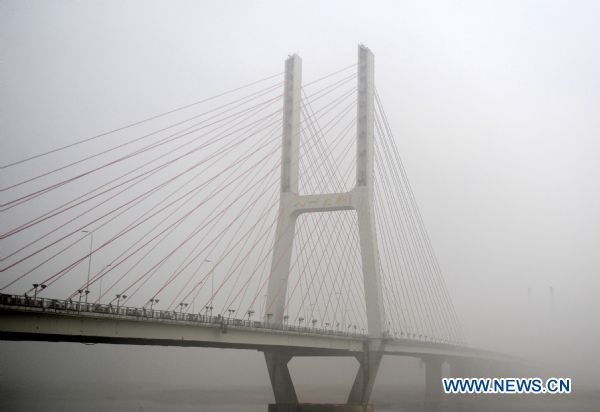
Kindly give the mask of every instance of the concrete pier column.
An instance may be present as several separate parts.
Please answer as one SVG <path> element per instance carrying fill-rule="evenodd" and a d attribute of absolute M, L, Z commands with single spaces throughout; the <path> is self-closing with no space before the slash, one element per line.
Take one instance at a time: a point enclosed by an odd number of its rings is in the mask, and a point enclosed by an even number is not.
<path fill-rule="evenodd" d="M 367 341 L 365 344 L 365 351 L 360 355 L 356 355 L 359 362 L 359 368 L 347 401 L 348 404 L 363 405 L 368 404 L 370 398 L 377 374 L 383 355 L 383 345 L 379 342 L 370 345 Z"/>
<path fill-rule="evenodd" d="M 288 367 L 288 362 L 291 360 L 292 356 L 286 353 L 274 352 L 264 352 L 265 358 L 276 404 L 297 404 L 298 400 Z"/>
<path fill-rule="evenodd" d="M 473 395 L 469 394 L 455 394 L 453 395 L 448 395 L 448 399 L 449 411 L 456 412 L 473 412 L 477 411 Z M 472 360 L 465 358 L 454 358 L 449 360 L 450 372 L 450 376 L 454 378 L 473 378 L 473 373 Z"/>
<path fill-rule="evenodd" d="M 421 358 L 425 366 L 425 394 L 424 411 L 429 412 L 436 412 L 443 411 L 444 409 L 442 393 L 442 365 L 444 361 L 443 358 L 436 356 L 428 356 Z"/>

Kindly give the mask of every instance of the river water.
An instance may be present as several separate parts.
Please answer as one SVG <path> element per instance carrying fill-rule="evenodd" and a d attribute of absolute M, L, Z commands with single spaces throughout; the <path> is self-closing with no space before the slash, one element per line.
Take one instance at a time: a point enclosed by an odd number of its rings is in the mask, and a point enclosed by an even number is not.
<path fill-rule="evenodd" d="M 0 387 L 0 411 L 56 412 L 73 411 L 110 412 L 266 412 L 268 403 L 273 401 L 269 387 L 216 389 L 200 388 L 175 388 L 161 389 L 130 386 L 125 387 L 106 385 L 99 387 L 60 385 L 59 381 L 45 387 Z M 580 389 L 577 393 L 566 395 L 506 395 L 502 397 L 475 399 L 478 411 L 498 412 L 502 411 L 521 412 L 546 411 L 595 412 L 600 411 L 600 389 Z M 422 390 L 419 386 L 398 388 L 380 385 L 374 390 L 373 399 L 377 412 L 415 412 L 421 410 Z M 333 386 L 301 387 L 301 398 L 316 402 L 323 398 L 330 402 L 332 397 L 341 400 L 344 396 L 345 389 Z"/>

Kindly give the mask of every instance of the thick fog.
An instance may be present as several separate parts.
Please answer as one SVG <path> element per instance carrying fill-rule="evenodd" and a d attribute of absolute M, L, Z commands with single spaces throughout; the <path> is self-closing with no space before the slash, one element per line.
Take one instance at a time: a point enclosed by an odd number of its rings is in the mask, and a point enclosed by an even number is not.
<path fill-rule="evenodd" d="M 240 2 L 182 2 L 135 1 L 123 2 L 1 1 L 0 12 L 0 163 L 4 165 L 139 120 L 281 71 L 287 55 L 298 53 L 303 59 L 304 78 L 315 78 L 356 62 L 356 44 L 366 44 L 375 54 L 376 84 L 452 298 L 470 345 L 541 361 L 545 371 L 575 378 L 580 385 L 599 387 L 600 307 L 600 184 L 600 42 L 600 4 L 592 1 L 330 2 Z M 262 356 L 259 352 L 207 349 L 95 346 L 73 344 L 0 342 L 0 388 L 60 382 L 79 385 L 122 384 L 179 387 L 267 386 L 269 381 Z M 356 366 L 353 360 L 294 359 L 291 370 L 301 382 L 315 384 L 330 382 L 349 386 Z M 378 382 L 395 384 L 423 378 L 416 360 L 393 360 L 383 367 Z"/>

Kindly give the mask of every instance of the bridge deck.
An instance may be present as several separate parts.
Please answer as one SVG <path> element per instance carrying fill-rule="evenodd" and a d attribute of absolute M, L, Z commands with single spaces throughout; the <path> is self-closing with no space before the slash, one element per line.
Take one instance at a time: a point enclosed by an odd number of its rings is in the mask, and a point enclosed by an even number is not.
<path fill-rule="evenodd" d="M 297 356 L 352 356 L 363 351 L 369 340 L 365 335 L 326 329 L 285 325 L 278 327 L 249 319 L 241 319 L 168 311 L 150 310 L 142 308 L 117 307 L 58 300 L 25 298 L 21 296 L 0 295 L 0 340 L 58 341 L 120 344 L 226 348 L 260 350 L 285 350 Z M 385 337 L 385 353 L 392 355 L 415 356 L 432 355 L 492 359 L 506 359 L 505 356 L 471 348 L 443 343 Z"/>

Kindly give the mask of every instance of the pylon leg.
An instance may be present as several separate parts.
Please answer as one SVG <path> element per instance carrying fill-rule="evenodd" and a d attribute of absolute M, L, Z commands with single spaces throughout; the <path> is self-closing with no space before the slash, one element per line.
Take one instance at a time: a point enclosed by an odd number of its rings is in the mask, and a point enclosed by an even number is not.
<path fill-rule="evenodd" d="M 292 356 L 286 353 L 274 352 L 264 352 L 265 358 L 272 387 L 276 403 L 281 404 L 297 404 L 298 400 L 288 367 L 287 365 Z"/>
<path fill-rule="evenodd" d="M 383 351 L 381 346 L 374 350 L 369 348 L 369 344 L 365 342 L 365 349 L 362 354 L 357 356 L 359 363 L 359 367 L 351 390 L 347 402 L 349 404 L 367 404 L 370 398 L 377 374 L 383 355 Z"/>
<path fill-rule="evenodd" d="M 424 411 L 429 412 L 437 412 L 443 410 L 442 387 L 442 370 L 443 358 L 436 356 L 428 356 L 422 358 L 425 368 L 425 406 Z"/>

